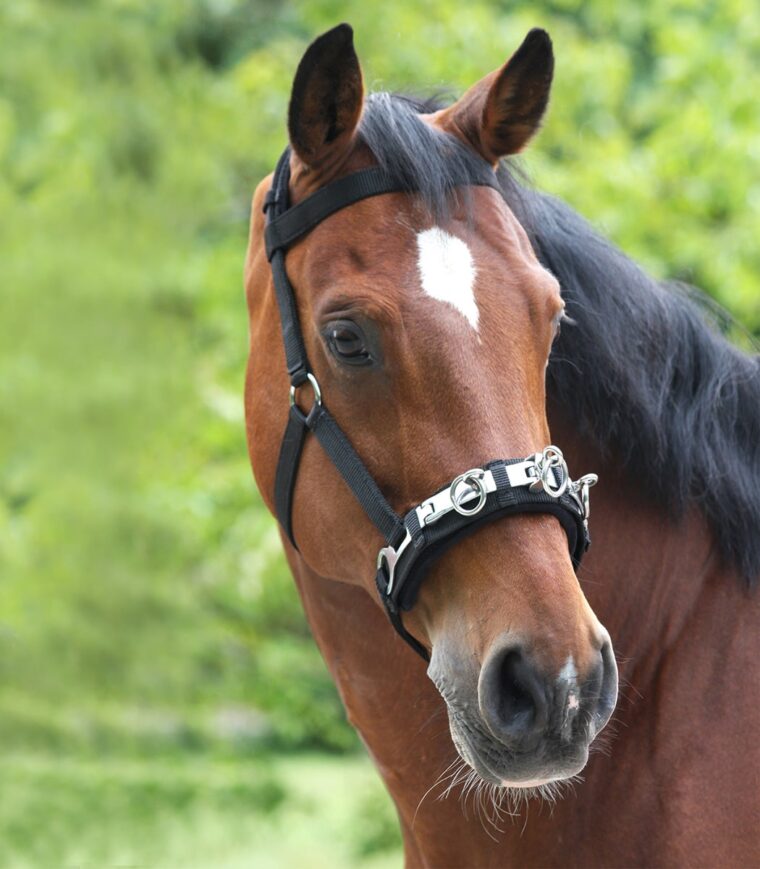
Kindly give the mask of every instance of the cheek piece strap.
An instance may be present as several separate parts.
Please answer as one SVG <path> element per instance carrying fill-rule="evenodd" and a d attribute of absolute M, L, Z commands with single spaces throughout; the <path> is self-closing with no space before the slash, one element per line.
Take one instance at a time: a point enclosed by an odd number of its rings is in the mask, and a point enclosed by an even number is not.
<path fill-rule="evenodd" d="M 300 325 L 295 294 L 285 267 L 286 249 L 330 215 L 367 197 L 402 191 L 398 183 L 379 167 L 366 168 L 331 183 L 291 208 L 289 204 L 290 148 L 279 159 L 263 208 L 266 215 L 265 245 L 273 276 L 288 373 L 290 377 L 290 409 L 277 463 L 275 483 L 275 513 L 290 542 L 297 548 L 292 526 L 292 502 L 302 449 L 308 432 L 314 435 L 384 540 L 375 568 L 377 591 L 395 630 L 427 662 L 429 651 L 404 628 L 401 613 L 411 609 L 430 565 L 451 546 L 486 523 L 517 513 L 548 513 L 556 516 L 566 532 L 570 554 L 576 567 L 588 547 L 589 488 L 598 480 L 593 473 L 572 481 L 560 449 L 551 445 L 526 458 L 496 459 L 461 474 L 403 516 L 392 508 L 344 433 L 325 406 L 319 384 L 310 367 Z M 486 186 L 499 190 L 494 171 L 484 163 L 482 173 L 458 172 L 453 186 Z M 309 411 L 301 410 L 299 395 L 308 385 L 313 401 Z"/>

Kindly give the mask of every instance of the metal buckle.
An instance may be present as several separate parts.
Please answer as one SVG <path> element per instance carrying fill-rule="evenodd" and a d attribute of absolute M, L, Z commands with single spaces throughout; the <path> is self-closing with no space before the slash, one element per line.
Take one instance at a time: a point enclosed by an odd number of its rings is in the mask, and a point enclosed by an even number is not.
<path fill-rule="evenodd" d="M 468 471 L 456 477 L 449 488 L 449 495 L 453 509 L 461 515 L 468 516 L 477 514 L 486 503 L 487 493 L 483 480 L 485 473 L 484 469 L 476 468 Z M 477 492 L 477 501 L 473 507 L 466 507 L 462 506 L 465 500 L 469 501 L 473 492 Z M 463 484 L 467 487 L 461 494 L 457 495 L 457 488 Z"/>
<path fill-rule="evenodd" d="M 302 386 L 304 382 L 308 381 L 312 388 L 314 396 L 314 402 L 309 412 L 316 406 L 321 406 L 322 402 L 322 395 L 318 382 L 312 373 L 306 372 L 304 381 L 297 385 L 291 383 L 289 401 L 292 408 L 296 403 L 296 397 L 298 389 Z M 308 416 L 307 412 L 304 416 Z"/>
<path fill-rule="evenodd" d="M 382 567 L 384 561 L 387 569 L 388 581 L 385 592 L 386 596 L 390 596 L 394 586 L 396 566 L 402 554 L 411 542 L 412 536 L 407 528 L 405 538 L 396 550 L 391 546 L 382 547 L 378 553 L 376 569 L 379 571 Z"/>
<path fill-rule="evenodd" d="M 590 473 L 581 477 L 576 481 L 570 483 L 570 492 L 574 496 L 582 511 L 584 524 L 588 527 L 588 521 L 590 514 L 590 497 L 589 492 L 590 488 L 596 485 L 598 481 L 598 474 Z"/>
<path fill-rule="evenodd" d="M 549 445 L 540 453 L 536 453 L 533 458 L 535 465 L 537 477 L 529 487 L 530 492 L 544 492 L 551 497 L 558 498 L 566 491 L 571 481 L 568 468 L 561 450 L 553 445 Z M 557 484 L 554 475 L 555 468 L 560 472 L 560 483 Z"/>
<path fill-rule="evenodd" d="M 454 510 L 465 516 L 476 514 L 484 507 L 488 494 L 496 490 L 497 486 L 492 472 L 477 468 L 460 475 L 446 488 L 422 502 L 416 509 L 417 516 L 420 526 L 428 526 L 434 524 L 445 515 Z M 476 498 L 476 503 L 472 508 L 467 508 L 462 505 Z M 466 489 L 461 488 L 462 483 L 467 483 Z"/>

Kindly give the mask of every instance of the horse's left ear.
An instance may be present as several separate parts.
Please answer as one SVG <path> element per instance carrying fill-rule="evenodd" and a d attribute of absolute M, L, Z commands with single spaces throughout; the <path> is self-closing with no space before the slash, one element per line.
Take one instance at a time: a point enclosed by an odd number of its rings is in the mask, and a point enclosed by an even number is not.
<path fill-rule="evenodd" d="M 443 127 L 453 128 L 463 134 L 485 159 L 494 164 L 502 157 L 520 151 L 538 130 L 547 107 L 553 75 L 554 61 L 551 39 L 546 31 L 536 28 L 529 32 L 521 45 L 500 70 L 495 71 L 474 85 L 455 103 L 438 115 L 438 122 Z"/>

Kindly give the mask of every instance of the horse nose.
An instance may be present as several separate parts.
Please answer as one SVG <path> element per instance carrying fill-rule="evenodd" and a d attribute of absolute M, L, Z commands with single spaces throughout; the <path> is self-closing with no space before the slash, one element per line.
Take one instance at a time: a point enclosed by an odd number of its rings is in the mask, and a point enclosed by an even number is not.
<path fill-rule="evenodd" d="M 481 713 L 487 726 L 495 738 L 515 752 L 526 752 L 536 749 L 544 738 L 553 737 L 560 742 L 587 743 L 604 727 L 613 711 L 617 697 L 617 670 L 611 644 L 606 639 L 602 644 L 584 678 L 580 682 L 570 657 L 560 673 L 549 676 L 541 672 L 525 649 L 510 642 L 494 649 L 484 663 L 480 675 L 478 690 Z"/>
<path fill-rule="evenodd" d="M 535 746 L 544 734 L 549 720 L 549 701 L 546 685 L 524 651 L 519 646 L 507 645 L 492 652 L 482 667 L 478 689 L 481 712 L 488 727 L 496 738 L 505 745 L 516 750 L 529 750 Z"/>

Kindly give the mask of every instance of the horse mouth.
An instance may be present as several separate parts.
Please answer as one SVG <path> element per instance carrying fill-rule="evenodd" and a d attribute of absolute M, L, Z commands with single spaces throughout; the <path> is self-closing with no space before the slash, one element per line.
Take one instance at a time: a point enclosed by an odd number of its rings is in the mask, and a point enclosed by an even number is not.
<path fill-rule="evenodd" d="M 449 708 L 449 723 L 453 743 L 461 759 L 486 783 L 510 790 L 539 790 L 547 785 L 573 779 L 582 771 L 587 762 L 589 754 L 589 744 L 585 742 L 571 746 L 564 745 L 560 747 L 544 744 L 531 753 L 517 754 L 498 743 L 477 723 L 463 718 L 462 714 Z"/>

